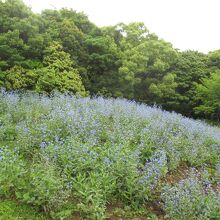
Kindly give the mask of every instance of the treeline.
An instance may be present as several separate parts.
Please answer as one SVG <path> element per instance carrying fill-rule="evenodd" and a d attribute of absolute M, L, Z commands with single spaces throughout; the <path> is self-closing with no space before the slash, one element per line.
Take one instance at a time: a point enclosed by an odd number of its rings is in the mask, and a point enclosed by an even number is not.
<path fill-rule="evenodd" d="M 0 0 L 0 86 L 8 90 L 34 90 L 38 92 L 45 92 L 49 94 L 55 90 L 66 93 L 77 93 L 83 96 L 96 94 L 106 96 L 123 97 L 152 105 L 157 104 L 168 110 L 172 110 L 188 116 L 219 120 L 220 116 L 220 50 L 215 51 L 205 54 L 195 51 L 188 51 L 180 52 L 169 43 L 159 38 L 148 30 L 143 23 L 135 22 L 127 25 L 122 23 L 116 25 L 101 28 L 90 22 L 85 14 L 68 9 L 54 10 L 46 10 L 39 14 L 35 14 L 20 0 Z"/>

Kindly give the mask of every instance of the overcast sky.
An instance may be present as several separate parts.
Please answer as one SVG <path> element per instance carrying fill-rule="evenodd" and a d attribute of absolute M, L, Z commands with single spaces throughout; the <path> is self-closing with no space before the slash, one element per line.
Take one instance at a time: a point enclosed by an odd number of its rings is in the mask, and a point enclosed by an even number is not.
<path fill-rule="evenodd" d="M 89 19 L 97 25 L 100 26 L 114 25 L 120 22 L 127 23 L 137 21 L 143 21 L 149 30 L 157 34 L 161 38 L 172 43 L 174 47 L 183 50 L 191 49 L 200 51 L 205 53 L 209 51 L 220 49 L 220 0 L 36 0 L 23 0 L 27 5 L 31 7 L 34 12 L 41 12 L 41 10 L 48 8 L 52 9 L 54 8 L 59 9 L 63 7 L 72 8 L 77 11 L 82 11 L 88 15 Z"/>

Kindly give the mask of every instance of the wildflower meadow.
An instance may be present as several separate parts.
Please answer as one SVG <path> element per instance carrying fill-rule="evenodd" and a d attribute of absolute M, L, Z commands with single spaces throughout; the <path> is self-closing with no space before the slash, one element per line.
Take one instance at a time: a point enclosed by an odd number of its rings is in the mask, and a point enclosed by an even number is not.
<path fill-rule="evenodd" d="M 33 93 L 17 93 L 1 91 L 0 97 L 0 215 L 2 220 L 9 219 L 6 212 L 21 206 L 20 210 L 32 210 L 23 213 L 17 212 L 19 219 L 87 219 L 95 220 L 110 219 L 153 219 L 188 220 L 220 220 L 220 129 L 209 125 L 204 122 L 190 119 L 173 112 L 167 112 L 155 107 L 151 107 L 122 99 L 96 97 L 92 98 L 82 98 L 75 96 L 55 94 L 50 97 Z"/>

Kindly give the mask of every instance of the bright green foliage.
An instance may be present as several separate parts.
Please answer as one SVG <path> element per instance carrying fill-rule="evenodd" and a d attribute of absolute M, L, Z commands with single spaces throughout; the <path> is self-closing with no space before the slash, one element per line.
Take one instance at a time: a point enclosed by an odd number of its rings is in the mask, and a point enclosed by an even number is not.
<path fill-rule="evenodd" d="M 36 90 L 40 92 L 45 91 L 49 93 L 55 90 L 57 90 L 66 93 L 70 92 L 74 93 L 78 93 L 83 96 L 86 95 L 85 89 L 82 83 L 81 78 L 79 75 L 78 71 L 72 67 L 74 62 L 70 59 L 70 55 L 62 50 L 62 46 L 59 43 L 55 42 L 46 50 L 45 51 L 45 56 L 43 62 L 44 67 L 41 69 L 37 70 L 38 74 L 39 74 L 39 78 L 36 85 Z"/>
<path fill-rule="evenodd" d="M 149 32 L 143 22 L 134 22 L 127 25 L 123 24 L 124 23 L 119 23 L 116 27 L 117 30 L 120 30 L 120 33 L 125 37 L 122 39 L 122 43 L 124 47 L 125 48 L 137 46 L 148 38 Z"/>
<path fill-rule="evenodd" d="M 15 66 L 10 69 L 4 72 L 0 72 L 0 81 L 2 81 L 3 86 L 8 90 L 18 90 L 20 89 L 33 90 L 37 81 L 38 76 L 37 75 L 35 71 L 25 69 L 20 66 Z"/>
<path fill-rule="evenodd" d="M 58 42 L 54 42 L 45 50 L 45 54 L 43 62 L 44 66 L 48 66 L 48 68 L 53 69 L 60 71 L 68 71 L 72 68 L 73 62 L 70 58 L 70 56 L 68 53 L 64 52 L 62 47 Z"/>
<path fill-rule="evenodd" d="M 211 118 L 216 119 L 218 122 L 220 119 L 220 71 L 213 73 L 211 77 L 209 78 L 205 78 L 202 80 L 202 84 L 198 84 L 196 90 L 197 94 L 197 98 L 200 102 L 200 105 L 194 108 L 194 109 L 196 113 L 203 114 L 207 117 L 207 116 L 211 116 Z"/>
<path fill-rule="evenodd" d="M 73 93 L 77 93 L 83 96 L 87 94 L 84 87 L 80 76 L 77 70 L 73 68 L 74 62 L 70 59 L 70 55 L 62 50 L 62 47 L 59 43 L 55 42 L 45 50 L 45 54 L 43 62 L 44 67 L 39 67 L 34 70 L 25 69 L 20 66 L 15 66 L 12 68 L 3 72 L 0 72 L 0 81 L 3 86 L 8 90 L 17 90 L 21 89 L 32 90 L 36 90 L 40 92 L 44 92 L 50 93 L 56 90 L 66 93 L 70 92 Z"/>
<path fill-rule="evenodd" d="M 152 83 L 149 88 L 149 92 L 151 92 L 155 96 L 154 100 L 159 103 L 163 105 L 165 107 L 169 109 L 172 109 L 173 106 L 175 106 L 177 100 L 176 93 L 177 84 L 175 81 L 176 75 L 171 73 L 168 73 L 168 74 L 164 76 L 161 82 L 157 84 Z"/>
<path fill-rule="evenodd" d="M 30 206 L 22 204 L 12 201 L 6 201 L 2 202 L 1 200 L 0 205 L 0 220 L 16 220 L 20 219 L 25 220 L 45 220 L 48 219 L 40 215 Z"/>

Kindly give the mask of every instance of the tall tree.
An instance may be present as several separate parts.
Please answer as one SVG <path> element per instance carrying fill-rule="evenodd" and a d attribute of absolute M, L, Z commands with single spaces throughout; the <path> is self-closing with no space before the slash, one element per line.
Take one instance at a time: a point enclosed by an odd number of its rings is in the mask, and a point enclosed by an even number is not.
<path fill-rule="evenodd" d="M 138 76 L 140 79 L 138 84 L 136 85 L 135 90 L 135 99 L 141 101 L 145 102 L 149 104 L 154 104 L 156 100 L 154 100 L 154 96 L 149 89 L 152 83 L 156 84 L 162 82 L 165 75 L 172 72 L 173 65 L 176 61 L 177 57 L 177 51 L 173 48 L 171 44 L 159 39 L 156 35 L 152 34 L 149 37 L 149 38 L 145 44 L 145 57 L 147 57 L 147 59 L 145 63 L 143 63 L 143 66 L 145 66 L 145 70 L 139 73 Z M 156 104 L 160 104 L 162 103 L 158 103 Z"/>
<path fill-rule="evenodd" d="M 42 59 L 42 52 L 46 46 L 42 26 L 43 28 L 43 22 L 40 16 L 33 13 L 31 11 L 21 0 L 7 0 L 4 2 L 0 0 L 0 12 L 1 16 L 0 23 L 0 56 L 1 60 L 0 65 L 0 69 L 5 70 L 10 68 L 16 65 L 20 65 L 26 68 L 33 68 L 38 67 Z"/>
<path fill-rule="evenodd" d="M 120 95 L 130 99 L 135 99 L 135 89 L 136 85 L 140 82 L 140 74 L 146 71 L 146 65 L 148 60 L 147 51 L 147 43 L 149 32 L 145 26 L 142 22 L 137 22 L 135 23 L 131 23 L 127 25 L 122 23 L 118 24 L 115 28 L 122 36 L 119 43 L 119 47 L 121 51 L 121 65 L 118 70 L 119 93 Z"/>
<path fill-rule="evenodd" d="M 176 90 L 176 94 L 178 94 L 179 98 L 179 103 L 180 103 L 178 107 L 173 110 L 175 110 L 181 113 L 189 116 L 193 116 L 193 109 L 197 104 L 197 102 L 195 98 L 195 84 L 200 82 L 202 78 L 209 76 L 209 71 L 207 63 L 208 60 L 206 55 L 195 51 L 187 51 L 179 53 L 178 58 L 174 66 L 173 72 L 175 73 L 176 77 L 176 81 L 178 85 Z"/>
<path fill-rule="evenodd" d="M 110 36 L 105 36 L 100 33 L 100 36 L 92 37 L 93 36 L 88 36 L 85 42 L 87 49 L 88 53 L 87 66 L 87 75 L 89 82 L 87 85 L 92 94 L 98 93 L 105 95 L 111 95 L 115 96 L 117 89 L 117 75 L 118 67 L 120 60 L 120 55 L 117 46 L 114 41 Z"/>

